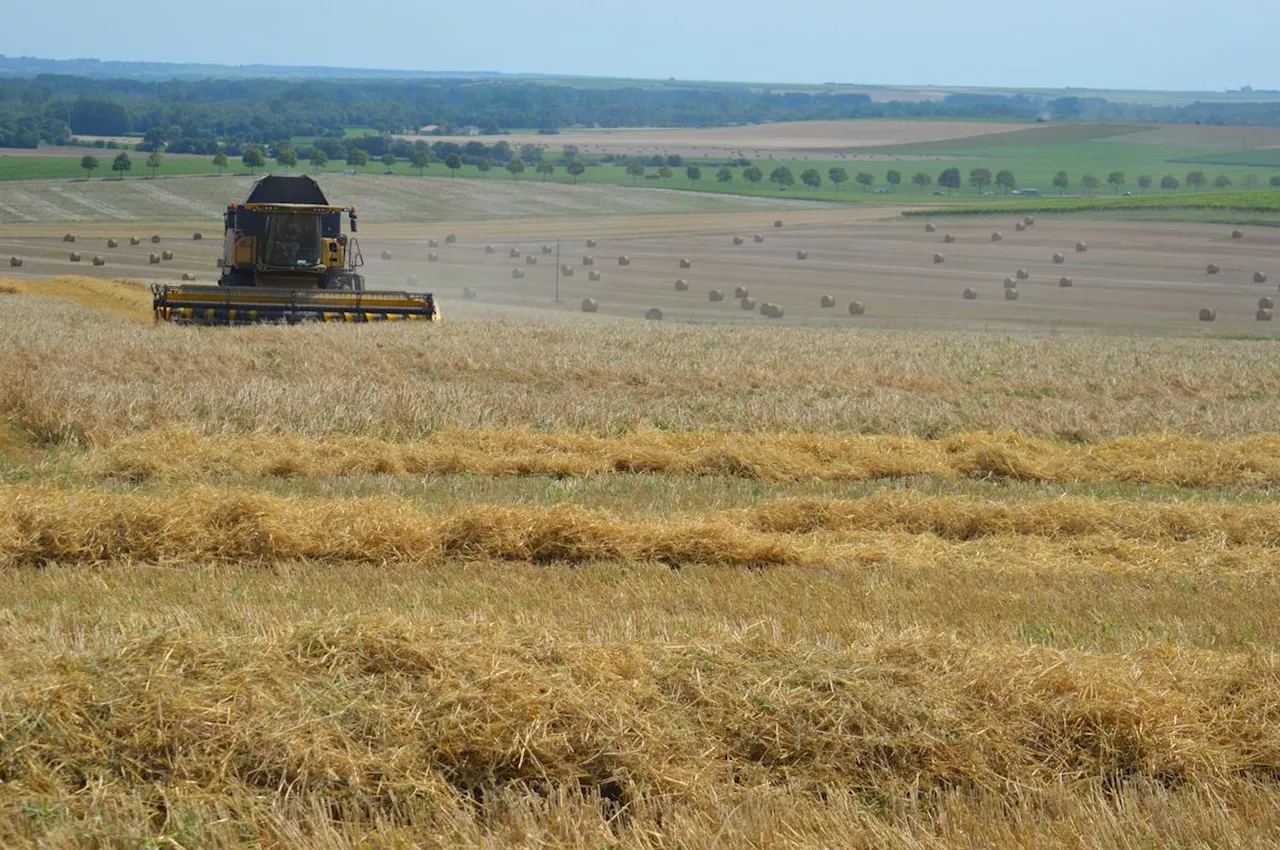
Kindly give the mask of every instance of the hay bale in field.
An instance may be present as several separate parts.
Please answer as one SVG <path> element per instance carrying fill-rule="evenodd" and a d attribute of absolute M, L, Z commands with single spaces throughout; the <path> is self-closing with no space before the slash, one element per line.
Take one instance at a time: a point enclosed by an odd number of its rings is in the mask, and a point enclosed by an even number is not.
<path fill-rule="evenodd" d="M 925 228 L 926 233 L 932 233 L 936 232 L 936 226 L 932 223 L 926 223 Z"/>
<path fill-rule="evenodd" d="M 933 256 L 933 263 L 937 264 L 941 264 L 945 262 L 945 256 L 936 252 Z"/>
<path fill-rule="evenodd" d="M 151 237 L 150 240 L 153 244 L 159 244 L 161 241 L 161 236 L 157 234 Z"/>
<path fill-rule="evenodd" d="M 172 261 L 174 258 L 174 252 L 166 250 L 162 251 L 161 258 L 166 261 Z"/>
<path fill-rule="evenodd" d="M 679 269 L 690 269 L 692 265 L 691 260 L 682 257 L 679 261 Z"/>
<path fill-rule="evenodd" d="M 1028 280 L 1030 276 L 1028 270 L 1023 268 L 1019 268 L 1016 272 L 1016 276 L 1017 280 Z"/>
<path fill-rule="evenodd" d="M 1035 218 L 1029 216 L 1024 218 L 1023 223 L 1028 227 L 1035 225 Z"/>
<path fill-rule="evenodd" d="M 109 238 L 106 243 L 107 248 L 118 248 L 118 241 L 113 238 Z"/>
<path fill-rule="evenodd" d="M 1011 289 L 1006 289 L 1004 292 L 1004 296 L 1005 300 L 1018 300 L 1019 296 L 1019 291 L 1015 288 Z"/>
<path fill-rule="evenodd" d="M 956 242 L 956 238 L 952 233 L 944 234 L 943 239 L 944 243 L 950 244 Z"/>
<path fill-rule="evenodd" d="M 1061 253 L 1055 253 L 1052 257 L 1052 262 L 1056 264 L 1061 264 L 1065 263 L 1065 255 Z"/>
<path fill-rule="evenodd" d="M 598 311 L 598 304 L 596 300 L 588 298 L 582 301 L 581 308 L 583 312 L 594 313 Z"/>
<path fill-rule="evenodd" d="M 835 299 L 830 295 L 825 295 L 825 294 L 820 297 L 820 308 L 834 308 L 836 303 Z"/>
<path fill-rule="evenodd" d="M 594 269 L 589 272 L 588 280 L 594 282 L 598 282 L 602 280 L 602 275 L 600 271 Z"/>
<path fill-rule="evenodd" d="M 800 261 L 806 260 L 808 257 L 807 251 L 799 250 L 796 253 L 796 259 Z"/>
<path fill-rule="evenodd" d="M 744 239 L 739 236 L 734 236 L 732 241 L 734 246 L 739 246 L 744 244 Z"/>
<path fill-rule="evenodd" d="M 522 255 L 520 249 L 512 247 L 509 251 L 509 258 L 518 258 Z"/>
<path fill-rule="evenodd" d="M 963 292 L 963 298 L 966 300 L 977 300 L 977 292 L 972 288 L 966 288 Z"/>
<path fill-rule="evenodd" d="M 547 244 L 541 245 L 541 254 L 547 255 L 553 253 L 553 247 Z"/>
<path fill-rule="evenodd" d="M 588 238 L 586 241 L 586 247 L 591 248 L 596 248 L 598 243 L 596 239 L 592 238 Z"/>
<path fill-rule="evenodd" d="M 683 279 L 677 279 L 675 282 L 674 287 L 676 291 L 689 291 L 689 285 L 687 281 Z"/>
<path fill-rule="evenodd" d="M 512 279 L 523 279 L 525 276 L 525 271 L 520 268 L 512 268 Z"/>
<path fill-rule="evenodd" d="M 561 274 L 566 277 L 572 277 L 574 274 L 574 267 L 567 263 L 561 265 Z"/>
<path fill-rule="evenodd" d="M 1219 273 L 1220 269 L 1216 264 L 1208 264 L 1206 268 L 1206 273 L 1209 275 L 1214 275 Z"/>
<path fill-rule="evenodd" d="M 406 278 L 406 287 L 411 288 L 415 287 L 419 285 L 419 279 L 417 275 L 408 275 Z"/>
<path fill-rule="evenodd" d="M 587 267 L 594 266 L 595 262 L 595 259 L 593 255 L 584 255 L 582 258 L 582 266 Z"/>
<path fill-rule="evenodd" d="M 457 237 L 455 233 L 450 233 L 446 235 L 445 242 L 447 244 L 453 244 L 457 242 Z"/>
<path fill-rule="evenodd" d="M 392 253 L 388 250 L 382 250 L 380 255 L 382 260 L 386 261 L 392 259 Z"/>
<path fill-rule="evenodd" d="M 1060 278 L 1058 283 L 1059 287 L 1066 288 L 1073 286 L 1073 279 L 1065 276 Z"/>
<path fill-rule="evenodd" d="M 138 237 L 131 237 L 129 241 L 131 246 L 137 246 L 141 244 L 141 239 Z"/>
<path fill-rule="evenodd" d="M 439 254 L 436 252 L 429 252 L 427 256 L 427 261 L 430 263 L 434 263 L 439 261 Z"/>
<path fill-rule="evenodd" d="M 9 259 L 9 266 L 15 268 L 23 266 L 23 259 L 16 256 L 11 256 Z"/>
<path fill-rule="evenodd" d="M 740 299 L 749 297 L 749 292 L 747 288 L 742 286 L 737 286 L 734 290 L 734 297 Z"/>
<path fill-rule="evenodd" d="M 1077 242 L 1075 246 L 1075 250 L 1079 253 L 1083 253 L 1088 251 L 1088 247 L 1087 243 L 1083 242 Z"/>
<path fill-rule="evenodd" d="M 1260 308 L 1256 311 L 1255 316 L 1256 320 L 1261 321 L 1271 321 L 1273 317 L 1273 310 L 1268 308 Z"/>
<path fill-rule="evenodd" d="M 716 289 L 712 289 L 709 293 L 709 301 L 714 302 L 722 302 L 724 299 L 724 294 L 722 290 Z"/>
<path fill-rule="evenodd" d="M 63 237 L 63 242 L 68 243 L 76 243 L 77 239 L 76 235 L 72 233 L 66 233 Z"/>
<path fill-rule="evenodd" d="M 631 262 L 630 257 L 623 255 L 619 257 L 617 262 L 619 266 L 629 266 Z"/>
<path fill-rule="evenodd" d="M 1238 229 L 1234 229 L 1231 234 L 1232 239 L 1242 239 L 1244 235 L 1242 231 Z"/>
<path fill-rule="evenodd" d="M 782 220 L 776 220 L 773 224 L 774 229 L 775 228 L 782 228 L 783 224 Z"/>
<path fill-rule="evenodd" d="M 991 233 L 990 241 L 995 242 L 1002 241 L 1003 237 L 1002 233 L 998 231 Z"/>
<path fill-rule="evenodd" d="M 99 255 L 95 255 L 91 261 L 94 266 L 105 266 L 105 258 Z"/>
<path fill-rule="evenodd" d="M 863 315 L 865 312 L 865 305 L 859 301 L 852 301 L 848 306 L 848 311 L 849 315 Z"/>
<path fill-rule="evenodd" d="M 781 318 L 784 313 L 783 308 L 779 305 L 770 302 L 766 302 L 761 305 L 760 310 L 761 315 L 770 318 Z"/>
<path fill-rule="evenodd" d="M 69 257 L 70 261 L 76 263 L 80 262 L 82 258 L 80 253 L 76 252 L 70 252 Z"/>
<path fill-rule="evenodd" d="M 763 242 L 766 240 L 762 234 L 756 233 L 753 237 L 754 242 L 758 244 Z"/>
<path fill-rule="evenodd" d="M 1015 223 L 1015 231 L 1022 232 L 1026 230 L 1026 225 L 1021 222 Z"/>
<path fill-rule="evenodd" d="M 646 312 L 645 317 L 648 320 L 660 320 L 663 318 L 663 314 L 661 310 L 655 307 L 656 308 L 651 308 Z"/>
<path fill-rule="evenodd" d="M 1012 278 L 1006 277 L 1003 282 L 1003 288 L 1006 290 L 1015 289 L 1018 283 Z"/>
<path fill-rule="evenodd" d="M 202 241 L 203 237 L 201 232 L 194 232 L 192 235 L 192 241 Z"/>
<path fill-rule="evenodd" d="M 538 257 L 534 255 L 526 255 L 526 265 L 536 265 L 538 262 Z"/>
<path fill-rule="evenodd" d="M 756 300 L 745 296 L 739 299 L 740 308 L 744 310 L 754 310 L 756 306 Z"/>
<path fill-rule="evenodd" d="M 1258 308 L 1272 309 L 1274 306 L 1274 302 L 1272 298 L 1268 296 L 1263 296 L 1258 301 Z"/>
<path fill-rule="evenodd" d="M 194 275 L 195 274 L 183 272 L 181 279 L 185 282 L 193 281 L 196 279 Z"/>
<path fill-rule="evenodd" d="M 1258 283 L 1263 283 L 1267 282 L 1267 275 L 1260 271 L 1256 271 L 1253 275 L 1253 282 Z"/>
<path fill-rule="evenodd" d="M 495 254 L 496 250 L 495 246 L 491 244 L 487 244 L 484 249 L 485 254 L 490 255 Z"/>
<path fill-rule="evenodd" d="M 462 297 L 469 300 L 477 297 L 478 293 L 476 289 L 472 287 L 464 287 L 462 293 Z"/>
<path fill-rule="evenodd" d="M 428 239 L 427 246 L 429 248 L 435 248 L 439 247 L 439 243 L 437 239 L 431 238 L 433 239 Z"/>
<path fill-rule="evenodd" d="M 1216 310 L 1209 308 L 1203 308 L 1199 310 L 1199 320 L 1203 322 L 1210 322 L 1216 320 Z"/>

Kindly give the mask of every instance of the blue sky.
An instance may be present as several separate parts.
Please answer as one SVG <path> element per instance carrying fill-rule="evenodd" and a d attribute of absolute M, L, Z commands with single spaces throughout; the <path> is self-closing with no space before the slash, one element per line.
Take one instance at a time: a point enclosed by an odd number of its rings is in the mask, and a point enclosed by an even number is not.
<path fill-rule="evenodd" d="M 1280 88 L 1280 68 L 1273 47 L 1280 0 L 1234 0 L 1229 4 L 1192 0 L 928 0 L 867 3 L 806 0 L 784 3 L 755 0 L 649 0 L 642 2 L 551 0 L 535 3 L 506 0 L 452 4 L 397 0 L 368 4 L 339 0 L 276 0 L 248 13 L 244 4 L 197 4 L 183 0 L 150 6 L 106 4 L 98 0 L 63 0 L 23 6 L 21 22 L 0 29 L 0 54 L 64 58 L 286 64 L 434 70 L 482 70 L 635 77 L 757 81 L 1218 90 L 1250 84 L 1257 88 Z"/>

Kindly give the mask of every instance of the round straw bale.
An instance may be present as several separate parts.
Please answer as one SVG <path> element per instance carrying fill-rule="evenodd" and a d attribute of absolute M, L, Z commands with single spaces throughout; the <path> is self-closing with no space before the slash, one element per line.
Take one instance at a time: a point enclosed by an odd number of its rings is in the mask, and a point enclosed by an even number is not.
<path fill-rule="evenodd" d="M 825 308 L 834 308 L 836 303 L 835 299 L 830 295 L 822 295 L 820 299 L 820 307 Z"/>
<path fill-rule="evenodd" d="M 1027 216 L 1029 217 L 1025 217 L 1023 221 L 1025 225 L 1029 227 L 1034 225 L 1036 221 L 1034 217 Z"/>
<path fill-rule="evenodd" d="M 783 224 L 782 220 L 776 220 L 773 224 L 774 229 L 775 228 L 782 228 Z"/>
<path fill-rule="evenodd" d="M 865 305 L 859 301 L 852 301 L 848 306 L 848 311 L 849 315 L 863 315 L 865 312 Z"/>
<path fill-rule="evenodd" d="M 435 248 L 439 247 L 439 241 L 433 238 L 428 240 L 427 247 L 431 248 Z"/>
<path fill-rule="evenodd" d="M 749 297 L 741 297 L 739 301 L 741 309 L 746 310 L 754 310 L 756 306 L 756 300 Z"/>
<path fill-rule="evenodd" d="M 1215 320 L 1216 316 L 1216 310 L 1209 308 L 1203 308 L 1199 310 L 1199 320 L 1203 322 L 1210 322 Z"/>
<path fill-rule="evenodd" d="M 1055 253 L 1052 258 L 1052 262 L 1056 264 L 1061 264 L 1065 263 L 1065 255 L 1061 253 Z"/>
<path fill-rule="evenodd" d="M 760 310 L 761 315 L 770 318 L 781 318 L 784 312 L 782 307 L 776 304 L 770 302 L 766 302 L 761 305 Z"/>
<path fill-rule="evenodd" d="M 944 263 L 945 259 L 944 255 L 937 253 L 933 254 L 933 263 L 938 264 Z"/>
<path fill-rule="evenodd" d="M 16 256 L 11 256 L 9 259 L 9 263 L 10 267 L 21 267 L 23 264 L 23 259 Z"/>
<path fill-rule="evenodd" d="M 593 248 L 597 247 L 597 240 L 593 238 L 588 238 L 586 241 L 586 247 Z"/>
<path fill-rule="evenodd" d="M 734 290 L 734 297 L 740 299 L 749 297 L 749 292 L 747 288 L 742 286 L 737 286 Z"/>
<path fill-rule="evenodd" d="M 1012 278 L 1006 277 L 1003 282 L 1003 288 L 1007 290 L 1011 289 L 1015 289 L 1017 285 L 1016 281 Z"/>
<path fill-rule="evenodd" d="M 722 302 L 724 299 L 724 294 L 722 290 L 716 289 L 712 289 L 709 293 L 709 301 L 714 302 Z"/>
<path fill-rule="evenodd" d="M 766 240 L 763 235 L 759 233 L 753 234 L 753 239 L 755 243 L 762 243 Z"/>
<path fill-rule="evenodd" d="M 131 246 L 137 246 L 141 244 L 141 239 L 138 237 L 131 237 L 129 241 Z"/>
<path fill-rule="evenodd" d="M 570 277 L 574 275 L 574 267 L 567 263 L 563 263 L 560 270 L 562 275 L 566 277 Z"/>
<path fill-rule="evenodd" d="M 509 256 L 512 258 L 518 258 L 522 255 L 520 249 L 512 247 L 509 251 Z"/>
<path fill-rule="evenodd" d="M 744 244 L 744 239 L 740 236 L 734 236 L 732 241 L 734 246 L 738 246 Z"/>
<path fill-rule="evenodd" d="M 598 311 L 598 304 L 596 300 L 589 298 L 582 300 L 581 307 L 582 311 L 585 312 L 593 313 Z"/>
<path fill-rule="evenodd" d="M 806 260 L 808 256 L 808 252 L 799 249 L 796 253 L 796 260 Z"/>
<path fill-rule="evenodd" d="M 439 261 L 439 253 L 435 252 L 429 252 L 427 256 L 427 262 L 434 263 Z"/>
<path fill-rule="evenodd" d="M 1264 296 L 1258 300 L 1258 308 L 1272 309 L 1274 306 L 1274 302 L 1272 298 L 1268 296 Z"/>
<path fill-rule="evenodd" d="M 1271 321 L 1273 317 L 1273 310 L 1268 308 L 1260 308 L 1256 311 L 1255 318 L 1259 321 Z"/>
<path fill-rule="evenodd" d="M 184 272 L 181 279 L 184 281 L 194 281 L 195 279 L 194 274 Z"/>
<path fill-rule="evenodd" d="M 952 233 L 944 234 L 943 239 L 944 243 L 950 244 L 955 242 L 955 237 Z"/>
<path fill-rule="evenodd" d="M 496 249 L 494 245 L 490 244 L 487 244 L 484 250 L 486 254 L 491 255 L 496 253 Z"/>
<path fill-rule="evenodd" d="M 541 246 L 541 254 L 549 254 L 553 253 L 553 248 L 550 244 L 545 244 Z"/>
<path fill-rule="evenodd" d="M 170 261 L 174 259 L 174 252 L 166 250 L 161 252 L 161 259 L 166 261 Z"/>
<path fill-rule="evenodd" d="M 1026 225 L 1020 221 L 1015 224 L 1015 231 L 1022 232 L 1026 230 Z"/>
<path fill-rule="evenodd" d="M 109 248 L 118 248 L 118 241 L 112 237 L 107 240 L 106 246 Z"/>
<path fill-rule="evenodd" d="M 406 278 L 406 287 L 412 288 L 419 285 L 419 279 L 417 275 L 408 275 Z"/>
<path fill-rule="evenodd" d="M 936 232 L 936 226 L 932 223 L 926 223 L 925 228 L 926 233 L 932 233 Z"/>
<path fill-rule="evenodd" d="M 594 266 L 595 262 L 595 259 L 593 255 L 584 255 L 582 258 L 582 265 L 585 267 Z"/>
<path fill-rule="evenodd" d="M 1088 251 L 1088 247 L 1087 243 L 1083 242 L 1077 242 L 1075 246 L 1075 250 L 1079 253 L 1083 253 Z"/>
<path fill-rule="evenodd" d="M 526 265 L 534 265 L 538 263 L 538 257 L 534 255 L 526 255 Z"/>
<path fill-rule="evenodd" d="M 976 300 L 977 296 L 977 292 L 972 288 L 966 288 L 963 292 L 963 298 L 966 300 Z"/>
<path fill-rule="evenodd" d="M 1232 239 L 1242 239 L 1244 235 L 1242 231 L 1238 229 L 1234 229 L 1231 234 Z"/>
<path fill-rule="evenodd" d="M 993 242 L 997 242 L 1002 241 L 1003 237 L 1002 233 L 998 231 L 992 233 L 990 239 Z"/>
<path fill-rule="evenodd" d="M 1265 283 L 1267 280 L 1267 275 L 1260 271 L 1256 271 L 1253 275 L 1253 282 L 1258 283 Z"/>
<path fill-rule="evenodd" d="M 1016 272 L 1016 278 L 1019 280 L 1028 280 L 1030 275 L 1028 271 L 1024 268 L 1019 268 Z"/>
<path fill-rule="evenodd" d="M 151 237 L 150 241 L 154 244 L 159 244 L 161 241 L 161 236 L 157 234 Z"/>
<path fill-rule="evenodd" d="M 589 272 L 589 281 L 598 282 L 602 280 L 602 275 L 600 271 L 594 269 Z"/>
<path fill-rule="evenodd" d="M 445 242 L 447 244 L 453 244 L 457 242 L 457 237 L 455 233 L 450 233 L 446 235 Z"/>
<path fill-rule="evenodd" d="M 692 265 L 691 260 L 682 257 L 679 261 L 679 268 L 684 269 L 690 269 Z"/>
<path fill-rule="evenodd" d="M 72 233 L 66 233 L 63 238 L 64 243 L 76 243 L 77 239 L 76 235 Z"/>
<path fill-rule="evenodd" d="M 1220 272 L 1219 267 L 1215 264 L 1208 264 L 1206 268 L 1206 273 L 1210 275 L 1214 275 Z"/>
<path fill-rule="evenodd" d="M 645 317 L 648 320 L 660 320 L 663 318 L 663 314 L 661 310 L 655 307 L 656 308 L 651 308 L 646 312 Z"/>
<path fill-rule="evenodd" d="M 81 254 L 77 252 L 70 252 L 69 258 L 71 262 L 81 262 Z"/>
<path fill-rule="evenodd" d="M 512 269 L 512 279 L 523 279 L 525 276 L 525 271 L 522 269 L 517 267 Z"/>
<path fill-rule="evenodd" d="M 629 266 L 631 262 L 630 257 L 623 255 L 618 257 L 618 266 Z"/>
<path fill-rule="evenodd" d="M 1019 297 L 1019 291 L 1015 288 L 1011 289 L 1006 289 L 1004 292 L 1004 296 L 1005 300 L 1017 300 Z"/>
<path fill-rule="evenodd" d="M 91 261 L 94 266 L 105 266 L 105 258 L 96 254 Z"/>
<path fill-rule="evenodd" d="M 194 232 L 192 235 L 192 241 L 202 241 L 203 237 L 201 232 Z"/>
<path fill-rule="evenodd" d="M 1059 287 L 1065 288 L 1073 286 L 1073 282 L 1072 278 L 1064 276 L 1060 278 L 1058 283 Z"/>
<path fill-rule="evenodd" d="M 382 250 L 381 253 L 381 260 L 392 260 L 392 253 L 388 250 Z"/>
<path fill-rule="evenodd" d="M 478 293 L 476 289 L 472 287 L 464 287 L 462 293 L 462 297 L 465 299 L 475 299 Z"/>
<path fill-rule="evenodd" d="M 688 291 L 689 285 L 687 281 L 683 279 L 677 279 L 675 282 L 675 291 Z"/>

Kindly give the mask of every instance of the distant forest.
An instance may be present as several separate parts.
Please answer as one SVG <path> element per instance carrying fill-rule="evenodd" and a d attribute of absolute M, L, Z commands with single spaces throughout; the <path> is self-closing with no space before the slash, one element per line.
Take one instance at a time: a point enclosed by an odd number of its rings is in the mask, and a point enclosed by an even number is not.
<path fill-rule="evenodd" d="M 622 127 L 627 126 L 695 127 L 807 120 L 873 118 L 983 118 L 1246 125 L 1280 125 L 1280 103 L 1197 103 L 1180 106 L 1158 106 L 1075 97 L 1042 98 L 1028 95 L 954 94 L 938 101 L 877 103 L 865 94 L 769 91 L 745 87 L 645 84 L 607 88 L 585 88 L 489 78 L 467 79 L 213 79 L 200 81 L 109 79 L 43 73 L 29 78 L 0 79 L 0 147 L 26 147 L 65 142 L 73 135 L 143 135 L 145 148 L 163 145 L 173 152 L 214 153 L 222 144 L 273 144 L 292 138 L 341 138 L 345 128 L 364 127 L 391 135 L 434 124 L 444 132 L 471 125 L 489 135 L 520 127 L 550 133 L 572 126 Z"/>

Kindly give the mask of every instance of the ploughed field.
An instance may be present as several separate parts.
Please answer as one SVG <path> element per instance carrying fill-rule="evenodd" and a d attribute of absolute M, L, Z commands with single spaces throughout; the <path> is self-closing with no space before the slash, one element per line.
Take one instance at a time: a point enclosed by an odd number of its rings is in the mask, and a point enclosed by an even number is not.
<path fill-rule="evenodd" d="M 683 235 L 597 221 L 601 314 L 551 313 L 508 278 L 514 259 L 482 247 L 532 244 L 533 229 L 463 226 L 436 264 L 412 262 L 432 233 L 368 235 L 371 274 L 466 274 L 476 299 L 445 299 L 445 323 L 201 329 L 150 325 L 146 288 L 86 277 L 0 279 L 0 842 L 2 846 L 601 846 L 680 847 L 1269 846 L 1280 832 L 1280 581 L 1280 375 L 1275 341 L 1186 336 L 883 329 L 893 292 L 926 278 L 938 288 L 936 321 L 1062 295 L 1032 260 L 1080 231 L 1048 221 L 991 246 L 962 228 L 944 249 L 921 225 L 797 223 L 733 247 L 734 230 L 692 229 Z M 1176 293 L 1185 260 L 1218 257 L 1220 279 L 1186 287 L 1245 287 L 1225 278 L 1265 257 L 1264 234 L 1146 226 L 1089 230 L 1090 250 L 1066 264 L 1099 314 L 1141 308 L 1148 292 Z M 850 265 L 896 256 L 859 317 L 825 316 L 794 283 L 781 321 L 725 306 L 725 322 L 617 320 L 647 306 L 649 286 L 673 318 L 719 318 L 705 302 L 708 269 L 757 285 L 819 270 L 838 250 Z M 986 274 L 1012 258 L 1033 270 L 1021 300 L 1006 306 Z M 211 244 L 186 235 L 161 273 L 212 266 Z M 521 322 L 467 318 L 516 305 Z M 53 251 L 20 270 L 63 270 Z M 677 297 L 667 280 L 683 273 L 697 286 Z M 983 287 L 976 303 L 959 303 L 963 284 Z"/>
<path fill-rule="evenodd" d="M 1280 234 L 1269 228 L 1242 228 L 1237 239 L 1229 225 L 1097 222 L 1043 216 L 1019 232 L 1015 218 L 940 219 L 931 233 L 925 221 L 884 218 L 890 209 L 808 209 L 782 211 L 515 220 L 369 226 L 359 235 L 369 287 L 434 291 L 447 317 L 552 319 L 601 322 L 613 318 L 642 319 L 655 308 L 665 321 L 830 326 L 851 330 L 880 327 L 1121 329 L 1156 332 L 1273 335 L 1265 300 L 1278 298 Z M 216 280 L 221 228 L 204 228 L 201 242 L 191 239 L 198 226 L 93 225 L 32 227 L 0 236 L 0 264 L 9 256 L 22 257 L 23 265 L 10 271 L 25 276 L 85 274 L 145 281 Z M 765 303 L 783 308 L 778 319 L 760 314 Z M 1200 310 L 1213 310 L 1213 322 L 1200 321 Z M 77 243 L 62 242 L 65 231 L 77 233 Z M 1008 300 L 1006 279 L 1011 280 L 1017 299 Z M 130 246 L 128 235 L 144 236 L 139 246 Z M 849 315 L 853 301 L 865 312 Z M 120 247 L 105 247 L 113 233 Z M 587 299 L 594 313 L 581 314 Z"/>

